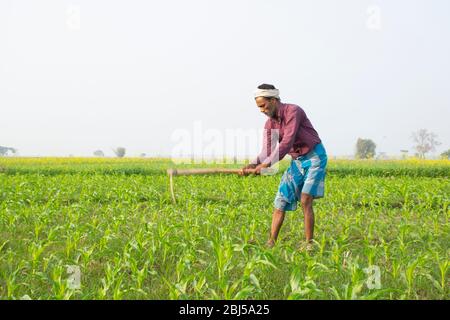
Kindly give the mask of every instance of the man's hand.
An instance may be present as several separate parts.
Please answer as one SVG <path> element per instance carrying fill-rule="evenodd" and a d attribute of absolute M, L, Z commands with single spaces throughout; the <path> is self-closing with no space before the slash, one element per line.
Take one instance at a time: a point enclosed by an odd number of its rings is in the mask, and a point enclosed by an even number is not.
<path fill-rule="evenodd" d="M 267 164 L 258 164 L 260 165 L 251 164 L 241 169 L 241 172 L 238 174 L 242 176 L 246 176 L 250 174 L 256 175 L 260 175 L 263 168 L 266 168 L 270 166 Z"/>
<path fill-rule="evenodd" d="M 254 170 L 256 171 L 254 171 L 254 175 L 259 175 L 261 174 L 261 170 L 265 168 L 268 168 L 269 166 L 269 164 L 262 164 L 258 165 Z"/>
<path fill-rule="evenodd" d="M 252 173 L 253 171 L 257 166 L 256 164 L 250 164 L 242 168 L 240 172 L 239 173 L 240 176 L 246 176 Z"/>

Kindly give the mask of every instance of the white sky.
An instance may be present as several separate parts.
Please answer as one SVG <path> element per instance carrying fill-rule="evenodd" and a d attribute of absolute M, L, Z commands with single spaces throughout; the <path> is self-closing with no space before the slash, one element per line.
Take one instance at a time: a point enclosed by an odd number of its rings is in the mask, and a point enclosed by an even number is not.
<path fill-rule="evenodd" d="M 18 148 L 21 155 L 70 155 L 91 156 L 94 150 L 101 149 L 112 156 L 111 147 L 125 146 L 129 155 L 169 155 L 176 144 L 170 137 L 181 128 L 193 133 L 195 121 L 200 121 L 203 129 L 228 130 L 260 130 L 266 118 L 256 108 L 252 94 L 257 85 L 270 82 L 280 89 L 282 101 L 302 106 L 318 132 L 330 156 L 352 154 L 357 137 L 374 139 L 378 150 L 397 155 L 402 148 L 412 151 L 411 132 L 424 127 L 435 132 L 442 143 L 436 153 L 449 148 L 450 136 L 450 21 L 450 2 L 446 0 L 344 0 L 272 1 L 264 0 L 192 1 L 84 0 L 0 0 L 0 145 Z"/>

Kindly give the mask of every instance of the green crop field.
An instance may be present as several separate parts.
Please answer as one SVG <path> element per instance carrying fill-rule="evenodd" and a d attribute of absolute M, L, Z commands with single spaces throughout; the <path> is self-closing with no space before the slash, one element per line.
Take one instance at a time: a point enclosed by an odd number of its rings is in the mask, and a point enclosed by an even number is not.
<path fill-rule="evenodd" d="M 276 246 L 271 249 L 265 247 L 270 228 L 273 199 L 286 161 L 281 166 L 281 171 L 273 176 L 240 177 L 232 175 L 188 176 L 173 177 L 177 204 L 172 203 L 166 168 L 179 167 L 164 159 L 1 158 L 0 163 L 0 299 L 314 299 L 449 299 L 448 269 L 450 234 L 449 220 L 450 182 L 450 161 L 329 161 L 324 198 L 315 202 L 316 227 L 315 232 L 316 245 L 312 253 L 299 250 L 303 236 L 303 217 L 301 210 L 288 213 Z M 80 282 L 74 285 L 74 267 L 79 269 Z M 183 167 L 220 166 L 212 164 Z"/>

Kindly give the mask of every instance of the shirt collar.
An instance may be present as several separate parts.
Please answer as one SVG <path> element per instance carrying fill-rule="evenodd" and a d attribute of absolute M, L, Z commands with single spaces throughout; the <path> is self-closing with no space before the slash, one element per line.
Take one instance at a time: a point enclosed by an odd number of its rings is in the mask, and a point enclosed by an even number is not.
<path fill-rule="evenodd" d="M 281 122 L 283 118 L 283 115 L 284 111 L 283 113 L 285 106 L 285 104 L 280 102 L 277 112 L 277 115 L 278 119 L 273 121 L 275 121 L 281 123 Z"/>

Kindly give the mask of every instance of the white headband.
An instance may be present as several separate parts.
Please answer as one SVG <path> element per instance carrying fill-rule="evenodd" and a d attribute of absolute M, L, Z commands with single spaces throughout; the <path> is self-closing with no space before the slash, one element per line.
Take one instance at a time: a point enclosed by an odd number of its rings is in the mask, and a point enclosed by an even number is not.
<path fill-rule="evenodd" d="M 277 89 L 258 89 L 254 92 L 254 96 L 255 98 L 260 97 L 273 97 L 279 99 L 279 90 Z"/>

